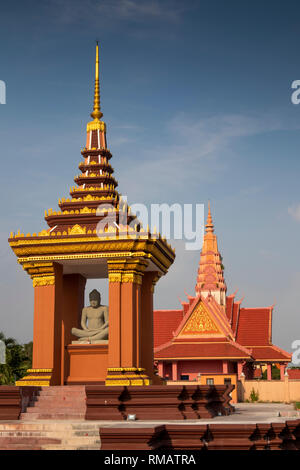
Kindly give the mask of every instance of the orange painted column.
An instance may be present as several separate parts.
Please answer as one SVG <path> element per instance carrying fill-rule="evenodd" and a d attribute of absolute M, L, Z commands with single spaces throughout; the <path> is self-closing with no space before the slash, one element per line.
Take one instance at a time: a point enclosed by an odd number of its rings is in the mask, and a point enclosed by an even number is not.
<path fill-rule="evenodd" d="M 134 282 L 123 282 L 121 288 L 121 367 L 127 368 L 130 367 L 135 367 L 137 368 L 142 367 L 140 357 L 140 324 L 141 302 L 141 286 Z"/>
<path fill-rule="evenodd" d="M 158 375 L 163 378 L 164 376 L 164 364 L 163 362 L 159 362 L 158 365 Z"/>
<path fill-rule="evenodd" d="M 237 371 L 238 379 L 242 378 L 241 377 L 241 373 L 243 372 L 243 364 L 242 362 L 238 362 L 237 365 Z"/>
<path fill-rule="evenodd" d="M 152 377 L 154 373 L 154 347 L 153 324 L 153 300 L 154 282 L 157 276 L 157 272 L 145 272 L 143 276 L 141 290 L 141 312 L 140 327 L 141 349 L 141 359 L 142 367 L 146 369 L 147 374 Z"/>
<path fill-rule="evenodd" d="M 109 327 L 108 358 L 108 367 L 121 367 L 121 303 L 121 284 L 120 280 L 114 279 L 109 281 Z"/>
<path fill-rule="evenodd" d="M 285 370 L 287 366 L 287 365 L 285 362 L 284 364 L 280 364 L 280 380 L 284 380 L 285 378 Z"/>
<path fill-rule="evenodd" d="M 172 379 L 173 381 L 177 381 L 178 379 L 178 371 L 177 362 L 175 361 L 173 362 L 172 363 Z"/>
<path fill-rule="evenodd" d="M 38 276 L 33 278 L 34 288 L 34 317 L 33 340 L 33 360 L 32 369 L 53 369 L 51 381 L 51 385 L 55 385 L 60 384 L 61 376 L 61 328 L 62 306 L 62 266 L 54 262 L 53 267 L 53 272 L 44 274 L 43 276 Z"/>
<path fill-rule="evenodd" d="M 224 360 L 223 362 L 222 360 L 222 370 L 223 374 L 228 374 L 228 362 Z"/>
<path fill-rule="evenodd" d="M 268 362 L 267 367 L 267 380 L 272 380 L 272 364 L 269 364 Z"/>
<path fill-rule="evenodd" d="M 61 362 L 61 384 L 64 384 L 69 374 L 69 356 L 66 350 L 66 346 L 70 344 L 73 339 L 79 339 L 72 336 L 71 331 L 72 327 L 81 328 L 80 321 L 81 323 L 81 313 L 84 306 L 84 296 L 86 280 L 82 275 L 78 274 L 63 275 L 63 298 L 62 321 L 61 325 L 62 329 Z"/>
<path fill-rule="evenodd" d="M 143 337 L 141 335 L 141 331 L 143 327 L 141 320 L 141 314 L 144 304 L 142 304 L 142 293 L 143 271 L 148 263 L 140 260 L 117 260 L 108 261 L 109 281 L 109 325 L 108 368 L 137 368 L 144 367 L 141 360 L 141 350 Z"/>

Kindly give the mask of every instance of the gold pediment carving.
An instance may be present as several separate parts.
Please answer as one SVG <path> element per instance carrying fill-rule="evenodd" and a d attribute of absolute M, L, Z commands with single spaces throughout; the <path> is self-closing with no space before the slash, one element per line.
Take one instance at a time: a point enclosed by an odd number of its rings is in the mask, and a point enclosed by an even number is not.
<path fill-rule="evenodd" d="M 86 227 L 81 227 L 78 223 L 71 228 L 68 229 L 68 234 L 71 235 L 82 234 L 86 234 Z"/>
<path fill-rule="evenodd" d="M 206 334 L 213 334 L 220 333 L 219 329 L 214 322 L 202 302 L 200 302 L 191 315 L 180 334 L 180 335 L 197 335 L 205 333 Z"/>

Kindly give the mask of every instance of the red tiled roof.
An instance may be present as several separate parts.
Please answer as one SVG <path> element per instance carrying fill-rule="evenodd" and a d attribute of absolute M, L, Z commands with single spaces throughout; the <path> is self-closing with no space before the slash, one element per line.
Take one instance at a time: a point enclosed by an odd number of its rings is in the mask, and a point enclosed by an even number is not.
<path fill-rule="evenodd" d="M 253 345 L 257 346 L 266 345 L 270 344 L 271 338 L 271 331 L 272 311 L 273 307 L 269 307 L 265 308 L 241 308 L 240 310 L 237 327 L 237 333 L 236 340 L 241 344 L 246 346 Z"/>
<path fill-rule="evenodd" d="M 173 332 L 175 332 L 183 317 L 183 310 L 155 310 L 153 313 L 154 343 L 154 348 L 164 344 L 171 340 L 173 337 Z"/>
<path fill-rule="evenodd" d="M 234 294 L 231 295 L 226 297 L 226 315 L 229 321 L 231 320 L 233 304 L 234 304 Z"/>
<path fill-rule="evenodd" d="M 222 343 L 218 342 L 214 342 L 206 343 L 202 342 L 181 344 L 181 343 L 174 342 L 169 344 L 157 351 L 154 351 L 154 355 L 155 359 L 166 358 L 171 358 L 176 359 L 183 358 L 188 359 L 199 358 L 203 359 L 214 358 L 251 358 L 244 349 L 231 342 L 226 342 Z"/>
<path fill-rule="evenodd" d="M 251 352 L 251 356 L 256 360 L 281 360 L 290 361 L 291 359 L 291 354 L 290 354 L 283 350 L 273 345 L 269 345 L 271 346 L 261 347 L 247 347 Z"/>
<path fill-rule="evenodd" d="M 235 334 L 236 333 L 237 325 L 239 314 L 240 307 L 241 301 L 237 301 L 239 302 L 234 302 L 233 306 L 232 317 L 232 326 L 231 324 L 232 330 Z"/>
<path fill-rule="evenodd" d="M 290 379 L 296 379 L 300 380 L 300 369 L 287 369 L 287 372 Z"/>

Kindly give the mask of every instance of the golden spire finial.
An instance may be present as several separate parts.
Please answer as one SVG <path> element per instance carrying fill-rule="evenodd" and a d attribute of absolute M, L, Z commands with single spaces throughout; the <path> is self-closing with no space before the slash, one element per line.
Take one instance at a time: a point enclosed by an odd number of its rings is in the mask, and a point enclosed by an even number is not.
<path fill-rule="evenodd" d="M 206 224 L 206 233 L 210 232 L 214 232 L 214 226 L 212 220 L 211 212 L 210 201 L 208 201 L 208 212 Z"/>
<path fill-rule="evenodd" d="M 103 115 L 103 114 L 100 110 L 100 97 L 99 76 L 99 48 L 98 41 L 96 41 L 96 52 L 95 73 L 95 82 L 94 95 L 94 99 L 93 112 L 91 113 L 91 117 L 95 119 L 100 119 Z"/>

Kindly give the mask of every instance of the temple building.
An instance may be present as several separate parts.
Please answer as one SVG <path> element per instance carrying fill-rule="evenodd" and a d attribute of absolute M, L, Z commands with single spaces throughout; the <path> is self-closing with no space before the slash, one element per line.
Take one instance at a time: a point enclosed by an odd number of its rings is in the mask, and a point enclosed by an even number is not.
<path fill-rule="evenodd" d="M 280 378 L 284 378 L 285 368 L 292 358 L 289 353 L 272 344 L 272 317 L 274 305 L 260 308 L 245 308 L 241 307 L 242 300 L 236 300 L 236 294 L 226 295 L 227 289 L 224 277 L 224 270 L 212 219 L 211 210 L 209 206 L 203 245 L 201 254 L 195 291 L 195 296 L 188 296 L 188 300 L 182 303 L 182 308 L 177 310 L 154 310 L 154 355 L 159 375 L 170 381 L 184 380 L 195 381 L 201 381 L 201 375 L 208 384 L 234 382 L 244 374 L 246 380 L 261 376 L 261 370 L 267 368 L 267 379 L 272 380 L 272 364 L 280 368 Z"/>

